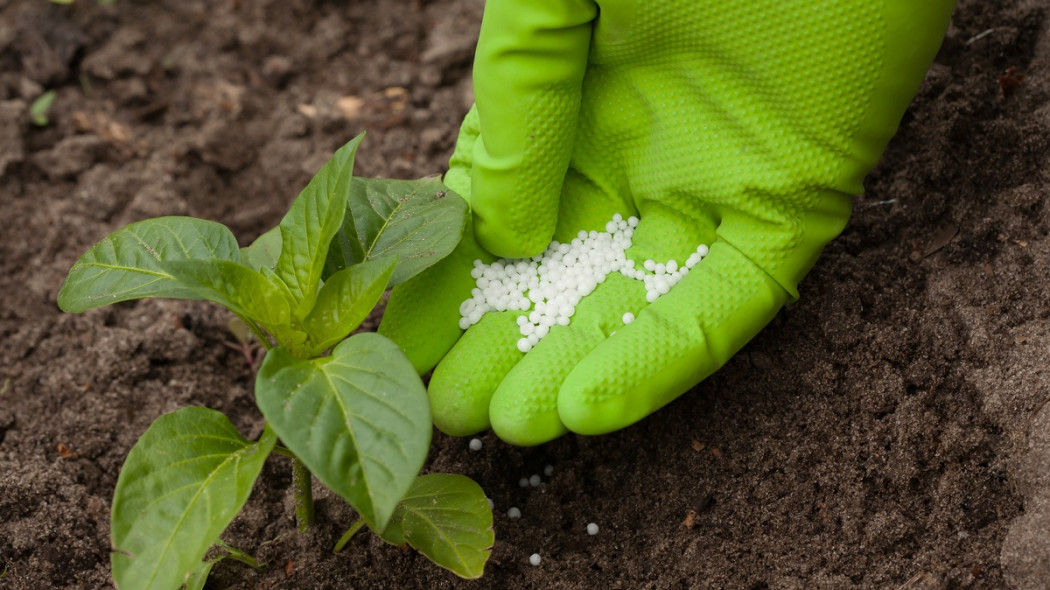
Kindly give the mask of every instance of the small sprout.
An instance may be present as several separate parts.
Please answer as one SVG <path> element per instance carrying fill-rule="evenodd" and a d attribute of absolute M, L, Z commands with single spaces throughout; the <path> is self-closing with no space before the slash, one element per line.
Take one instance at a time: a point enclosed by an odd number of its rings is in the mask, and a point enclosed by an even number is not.
<path fill-rule="evenodd" d="M 542 482 L 541 477 L 537 473 L 529 477 L 529 485 L 532 487 L 536 487 L 540 486 Z"/>
<path fill-rule="evenodd" d="M 260 572 L 265 570 L 265 563 L 261 563 L 254 557 L 248 553 L 231 546 L 221 539 L 216 542 L 216 547 L 226 551 L 226 555 L 221 556 L 226 557 L 245 564 Z"/>
<path fill-rule="evenodd" d="M 251 339 L 252 337 L 249 326 L 240 318 L 235 316 L 236 317 L 231 318 L 227 325 L 228 330 L 239 343 L 247 344 Z"/>
<path fill-rule="evenodd" d="M 529 561 L 532 566 L 539 566 L 542 560 L 541 556 L 536 552 L 529 557 Z"/>
<path fill-rule="evenodd" d="M 508 508 L 507 514 L 508 518 L 517 519 L 521 517 L 521 512 L 519 508 L 515 507 Z"/>
<path fill-rule="evenodd" d="M 469 449 L 472 451 L 481 451 L 483 444 L 480 438 L 472 438 L 469 443 Z"/>
<path fill-rule="evenodd" d="M 78 259 L 58 295 L 59 308 L 74 314 L 119 301 L 153 297 L 212 301 L 228 307 L 241 321 L 230 330 L 256 372 L 254 398 L 267 423 L 257 441 L 245 439 L 225 414 L 201 407 L 184 408 L 158 418 L 132 448 L 117 481 L 110 526 L 113 548 L 112 571 L 117 588 L 178 588 L 195 576 L 194 588 L 202 587 L 214 561 L 201 561 L 243 507 L 271 452 L 292 457 L 294 510 L 301 523 L 312 520 L 314 475 L 362 516 L 337 543 L 338 551 L 365 523 L 387 543 L 412 546 L 438 564 L 467 579 L 480 576 L 493 543 L 492 514 L 481 488 L 464 475 L 418 474 L 429 448 L 432 429 L 425 386 L 403 352 L 384 335 L 354 332 L 381 299 L 387 286 L 406 280 L 453 250 L 466 220 L 466 203 L 457 198 L 446 198 L 437 205 L 422 196 L 406 203 L 398 195 L 420 195 L 441 183 L 435 179 L 412 181 L 356 178 L 351 171 L 360 136 L 340 149 L 297 197 L 278 228 L 245 249 L 222 224 L 188 217 L 163 217 L 136 222 L 111 234 Z M 352 198 L 385 211 L 365 227 L 345 222 Z M 317 410 L 339 406 L 341 413 L 337 428 L 318 427 Z M 53 90 L 34 101 L 31 111 L 35 123 L 44 125 Z M 363 444 L 342 445 L 338 441 L 358 441 L 362 427 L 382 433 Z M 152 547 L 177 538 L 180 545 L 162 553 Z M 66 443 L 57 445 L 59 457 L 75 456 Z M 253 347 L 262 347 L 262 363 L 254 367 Z M 384 255 L 361 256 L 363 243 Z M 290 404 L 291 395 L 308 402 Z M 254 558 L 239 558 L 256 567 Z M 235 550 L 222 545 L 237 560 Z"/>
<path fill-rule="evenodd" d="M 47 113 L 56 97 L 56 90 L 49 90 L 38 97 L 31 105 L 29 109 L 30 117 L 33 124 L 41 127 L 46 126 L 50 123 Z"/>
<path fill-rule="evenodd" d="M 593 536 L 597 535 L 599 531 L 599 526 L 595 523 L 592 522 L 587 525 L 586 530 L 589 536 Z"/>

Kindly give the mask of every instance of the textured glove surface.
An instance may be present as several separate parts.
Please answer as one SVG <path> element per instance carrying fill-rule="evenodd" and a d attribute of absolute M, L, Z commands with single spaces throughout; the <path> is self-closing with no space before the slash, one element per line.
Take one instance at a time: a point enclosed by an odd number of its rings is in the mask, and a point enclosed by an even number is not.
<path fill-rule="evenodd" d="M 475 241 L 466 238 L 456 253 L 394 292 L 381 330 L 401 345 L 421 372 L 439 363 L 429 386 L 435 424 L 449 434 L 467 435 L 491 426 L 501 438 L 516 444 L 541 444 L 570 430 L 591 435 L 625 427 L 661 407 L 715 371 L 773 318 L 811 267 L 825 244 L 840 233 L 849 217 L 850 195 L 862 192 L 862 180 L 879 158 L 939 45 L 955 2 L 951 0 L 716 0 L 698 3 L 688 0 L 488 0 L 475 63 L 476 105 L 464 122 L 446 182 L 472 202 Z M 648 305 L 640 283 L 614 275 L 578 305 L 570 326 L 557 326 L 526 356 L 516 349 L 518 312 L 491 313 L 464 333 L 458 328 L 458 305 L 470 296 L 472 260 L 537 255 L 553 238 L 564 241 L 582 230 L 602 229 L 614 213 L 641 217 L 629 258 L 683 261 L 698 244 L 710 244 L 710 255 L 668 294 Z M 638 320 L 625 327 L 620 317 L 629 310 Z"/>

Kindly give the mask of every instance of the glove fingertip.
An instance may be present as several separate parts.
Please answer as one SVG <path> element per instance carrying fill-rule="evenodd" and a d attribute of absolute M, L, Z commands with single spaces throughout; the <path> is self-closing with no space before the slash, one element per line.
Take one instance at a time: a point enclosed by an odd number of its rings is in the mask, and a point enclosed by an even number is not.
<path fill-rule="evenodd" d="M 546 399 L 541 395 L 535 395 L 532 391 L 515 388 L 505 388 L 501 387 L 493 397 L 489 409 L 490 420 L 493 430 L 502 441 L 519 446 L 535 446 L 562 436 L 567 430 L 558 417 L 553 399 Z"/>
<path fill-rule="evenodd" d="M 488 251 L 503 258 L 514 259 L 520 259 L 534 256 L 544 251 L 548 246 L 553 238 L 556 221 L 556 216 L 549 220 L 533 220 L 528 231 L 516 230 L 500 220 L 487 219 L 479 217 L 475 220 L 475 236 L 480 245 Z"/>

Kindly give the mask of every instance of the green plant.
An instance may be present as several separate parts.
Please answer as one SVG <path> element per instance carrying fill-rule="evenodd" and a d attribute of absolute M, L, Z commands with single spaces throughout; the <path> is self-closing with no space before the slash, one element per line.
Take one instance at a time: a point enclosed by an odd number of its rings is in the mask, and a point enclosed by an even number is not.
<path fill-rule="evenodd" d="M 223 544 L 218 537 L 242 508 L 267 456 L 274 452 L 292 458 L 296 513 L 301 530 L 312 522 L 312 474 L 355 508 L 362 521 L 389 542 L 412 545 L 437 563 L 464 577 L 479 577 L 492 543 L 492 513 L 479 486 L 465 477 L 453 475 L 418 476 L 430 445 L 431 421 L 425 387 L 405 355 L 391 341 L 374 332 L 348 336 L 371 312 L 388 285 L 402 282 L 451 252 L 463 232 L 467 207 L 435 178 L 412 181 L 353 178 L 352 167 L 360 136 L 341 148 L 299 195 L 280 224 L 243 249 L 224 225 L 194 218 L 166 217 L 136 222 L 113 233 L 86 252 L 73 267 L 57 298 L 63 311 L 78 312 L 116 302 L 147 297 L 211 300 L 234 312 L 266 350 L 255 381 L 256 401 L 268 424 L 258 441 L 245 440 L 223 414 L 206 408 L 188 407 L 158 418 L 129 453 L 116 485 L 112 513 L 113 574 L 119 588 L 176 588 L 192 580 L 199 588 L 216 559 L 201 561 L 212 546 L 220 544 L 231 558 L 246 555 Z"/>
<path fill-rule="evenodd" d="M 50 123 L 47 113 L 56 98 L 56 90 L 50 90 L 43 93 L 31 103 L 29 110 L 31 122 L 35 125 L 43 127 Z"/>

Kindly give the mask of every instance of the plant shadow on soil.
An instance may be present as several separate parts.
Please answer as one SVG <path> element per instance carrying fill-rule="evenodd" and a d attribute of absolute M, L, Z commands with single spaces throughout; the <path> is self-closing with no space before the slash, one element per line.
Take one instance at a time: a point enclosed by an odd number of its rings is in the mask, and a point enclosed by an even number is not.
<path fill-rule="evenodd" d="M 785 588 L 1040 588 L 1047 576 L 1050 491 L 1048 286 L 1050 282 L 1050 35 L 1041 1 L 961 1 L 941 53 L 885 156 L 856 201 L 853 219 L 801 286 L 803 295 L 714 377 L 635 427 L 605 437 L 566 437 L 535 449 L 509 448 L 487 433 L 482 451 L 470 452 L 466 440 L 437 436 L 427 469 L 464 474 L 476 479 L 495 502 L 497 541 L 484 579 L 463 582 L 418 556 L 361 533 L 339 556 L 329 550 L 355 515 L 319 487 L 318 526 L 306 536 L 294 532 L 287 461 L 271 458 L 246 510 L 224 537 L 267 563 L 262 573 L 229 561 L 216 566 L 208 588 Z M 0 588 L 109 588 L 109 503 L 120 465 L 134 441 L 158 415 L 195 403 L 228 413 L 245 436 L 257 437 L 263 425 L 251 397 L 251 374 L 225 327 L 229 317 L 207 304 L 167 301 L 131 302 L 77 316 L 60 314 L 55 293 L 76 256 L 114 228 L 149 216 L 182 214 L 221 221 L 245 243 L 276 222 L 298 190 L 341 143 L 366 129 L 357 171 L 370 176 L 415 177 L 442 171 L 470 99 L 469 69 L 482 0 L 328 2 L 301 0 L 56 5 L 38 0 L 0 0 L 0 202 L 7 219 L 0 248 L 0 525 Z M 29 123 L 29 104 L 47 89 L 58 90 L 46 128 Z M 554 471 L 537 488 L 518 485 L 550 464 Z"/>

